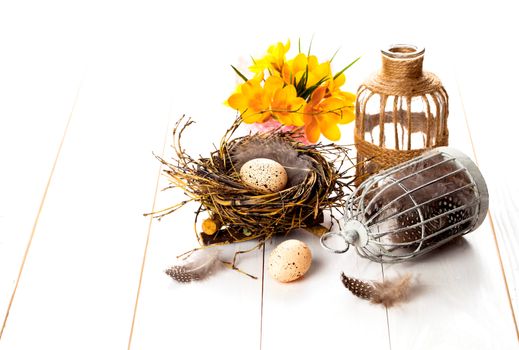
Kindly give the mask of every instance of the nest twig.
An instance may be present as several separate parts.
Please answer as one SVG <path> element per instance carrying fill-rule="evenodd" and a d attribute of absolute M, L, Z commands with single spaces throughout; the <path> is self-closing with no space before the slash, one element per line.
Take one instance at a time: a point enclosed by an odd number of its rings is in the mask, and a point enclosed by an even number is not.
<path fill-rule="evenodd" d="M 329 212 L 333 220 L 336 209 L 341 213 L 354 182 L 354 175 L 350 175 L 354 165 L 348 154 L 349 148 L 334 144 L 306 145 L 297 141 L 297 132 L 282 132 L 278 130 L 233 138 L 234 133 L 241 123 L 241 119 L 237 119 L 221 140 L 219 149 L 212 152 L 209 157 L 196 159 L 187 154 L 181 145 L 182 133 L 194 122 L 182 116 L 173 129 L 173 148 L 175 152 L 174 158 L 170 161 L 157 157 L 165 167 L 165 172 L 171 184 L 168 188 L 180 187 L 189 199 L 152 214 L 159 219 L 172 213 L 190 201 L 195 201 L 200 204 L 195 217 L 195 233 L 200 244 L 204 246 L 219 245 L 258 239 L 258 248 L 275 234 L 285 234 L 294 228 L 310 228 L 322 223 L 324 210 Z M 242 182 L 233 152 L 236 148 L 263 142 L 274 141 L 284 142 L 295 150 L 298 155 L 310 161 L 311 169 L 302 182 L 276 193 L 262 193 L 249 187 Z M 211 217 L 223 224 L 215 234 L 209 235 L 198 231 L 197 221 L 200 213 L 207 211 Z"/>

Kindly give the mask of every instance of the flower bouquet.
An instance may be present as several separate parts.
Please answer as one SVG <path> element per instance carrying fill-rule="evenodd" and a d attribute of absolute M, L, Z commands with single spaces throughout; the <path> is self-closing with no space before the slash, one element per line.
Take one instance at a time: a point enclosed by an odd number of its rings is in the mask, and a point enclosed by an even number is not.
<path fill-rule="evenodd" d="M 301 129 L 302 140 L 306 143 L 316 143 L 322 134 L 331 141 L 338 141 L 341 135 L 338 124 L 345 124 L 354 120 L 354 112 L 355 94 L 341 90 L 346 80 L 344 72 L 356 62 L 358 58 L 338 72 L 333 74 L 331 66 L 334 57 L 320 64 L 316 55 L 310 55 L 310 48 L 307 54 L 301 52 L 300 44 L 297 56 L 287 60 L 286 55 L 290 48 L 290 40 L 286 44 L 280 43 L 270 46 L 264 58 L 254 59 L 249 69 L 253 76 L 249 79 L 233 65 L 232 68 L 244 81 L 228 99 L 227 104 L 238 111 L 243 121 L 248 124 L 253 124 L 256 131 L 264 131 L 278 128 L 282 131 L 289 131 Z"/>

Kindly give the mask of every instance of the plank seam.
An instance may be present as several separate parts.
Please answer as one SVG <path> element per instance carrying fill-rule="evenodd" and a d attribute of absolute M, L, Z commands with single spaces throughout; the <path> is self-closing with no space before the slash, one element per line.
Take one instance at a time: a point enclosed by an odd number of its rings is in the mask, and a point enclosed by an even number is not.
<path fill-rule="evenodd" d="M 132 349 L 131 348 L 132 340 L 137 313 L 138 306 L 141 289 L 144 270 L 147 258 L 147 253 L 149 245 L 151 235 L 153 219 L 151 214 L 148 223 L 147 233 L 142 260 L 137 291 L 134 307 L 128 342 L 128 350 Z M 163 167 L 161 164 L 159 168 L 156 180 L 154 195 L 152 205 L 151 213 L 155 211 L 156 201 L 158 196 L 160 180 Z M 163 157 L 165 152 L 167 137 L 169 131 L 170 119 L 168 119 L 168 123 L 165 132 L 161 157 Z"/>
<path fill-rule="evenodd" d="M 263 244 L 262 261 L 262 272 L 261 293 L 260 314 L 260 336 L 259 349 L 262 350 L 262 343 L 263 323 L 263 315 L 264 295 L 264 289 L 265 269 L 265 244 Z"/>
<path fill-rule="evenodd" d="M 31 233 L 29 237 L 18 273 L 13 291 L 11 295 L 10 299 L 3 322 L 2 327 L 0 330 L 0 341 L 1 341 L 15 297 L 25 265 L 29 253 L 39 220 L 47 195 L 61 153 L 76 106 L 78 101 L 80 92 L 83 82 L 83 77 L 78 86 L 73 102 L 72 108 L 67 120 L 56 155 L 53 162 L 51 169 L 43 194 L 31 231 Z"/>
<path fill-rule="evenodd" d="M 389 350 L 392 350 L 391 336 L 390 327 L 389 315 L 389 311 L 387 306 L 385 306 L 386 322 L 387 326 L 388 340 Z M 384 268 L 384 264 L 380 263 L 381 267 L 382 277 L 383 281 L 385 281 L 385 275 Z"/>
<path fill-rule="evenodd" d="M 490 208 L 488 211 L 488 217 L 497 253 L 500 267 L 506 290 L 508 301 L 514 324 L 518 341 L 519 341 L 519 330 L 515 313 L 511 297 L 508 281 L 504 267 L 503 261 L 495 229 L 491 212 Z M 471 130 L 469 124 L 467 115 L 458 79 L 456 80 L 461 107 L 464 115 L 465 122 L 467 129 L 470 141 L 475 163 L 479 168 L 479 163 L 477 157 L 475 145 L 473 141 Z"/>

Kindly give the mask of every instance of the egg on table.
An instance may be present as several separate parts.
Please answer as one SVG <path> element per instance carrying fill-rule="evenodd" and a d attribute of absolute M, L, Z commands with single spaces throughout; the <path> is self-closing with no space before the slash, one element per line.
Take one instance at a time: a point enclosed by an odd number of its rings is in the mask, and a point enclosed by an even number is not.
<path fill-rule="evenodd" d="M 245 184 L 250 187 L 263 192 L 270 193 L 278 192 L 286 188 L 288 180 L 288 176 L 286 171 L 282 165 L 273 160 L 265 158 L 257 158 L 248 161 L 240 168 L 240 177 Z"/>
<path fill-rule="evenodd" d="M 269 273 L 273 278 L 280 282 L 290 282 L 300 278 L 309 270 L 312 260 L 312 255 L 308 246 L 302 241 L 292 239 L 283 242 L 276 247 L 269 256 L 269 263 L 268 267 Z"/>

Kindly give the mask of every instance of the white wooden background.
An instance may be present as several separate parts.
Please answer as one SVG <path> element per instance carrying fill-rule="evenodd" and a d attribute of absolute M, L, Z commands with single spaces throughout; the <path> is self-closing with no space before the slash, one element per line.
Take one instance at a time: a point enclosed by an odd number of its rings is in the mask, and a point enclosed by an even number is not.
<path fill-rule="evenodd" d="M 518 218 L 519 210 L 516 157 L 519 122 L 516 87 L 518 79 L 516 35 L 519 31 L 513 2 L 389 1 L 377 3 L 366 1 L 193 1 L 189 2 L 157 1 L 43 1 L 0 1 L 0 349 L 165 349 L 188 348 L 231 349 L 313 349 L 317 348 L 418 349 L 515 349 L 518 343 L 516 318 L 519 311 Z M 183 286 L 171 282 L 163 272 L 178 254 L 195 246 L 192 229 L 193 207 L 188 207 L 159 223 L 141 215 L 183 199 L 180 191 L 159 192 L 166 185 L 151 151 L 170 157 L 169 140 L 172 122 L 185 113 L 198 122 L 190 131 L 186 149 L 193 154 L 207 154 L 234 118 L 234 112 L 222 104 L 237 82 L 229 64 L 245 65 L 250 55 L 260 55 L 270 43 L 290 39 L 307 43 L 314 34 L 313 52 L 324 59 L 340 48 L 335 68 L 361 54 L 363 58 L 348 73 L 348 86 L 352 91 L 379 63 L 377 48 L 395 42 L 417 43 L 426 46 L 426 68 L 440 75 L 451 97 L 451 144 L 476 158 L 488 182 L 491 198 L 490 214 L 484 224 L 461 243 L 413 263 L 383 266 L 360 259 L 353 252 L 335 257 L 323 251 L 314 237 L 300 233 L 293 236 L 308 242 L 316 259 L 306 278 L 286 286 L 275 282 L 265 272 L 264 259 L 280 239 L 240 259 L 240 267 L 260 277 L 257 281 L 228 270 L 204 282 Z M 352 297 L 339 283 L 339 272 L 376 280 L 410 271 L 419 277 L 420 287 L 410 302 L 387 310 Z M 351 126 L 344 128 L 343 143 L 352 143 Z M 223 251 L 228 257 L 241 246 L 232 246 Z"/>

